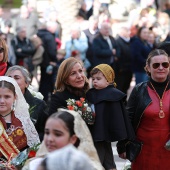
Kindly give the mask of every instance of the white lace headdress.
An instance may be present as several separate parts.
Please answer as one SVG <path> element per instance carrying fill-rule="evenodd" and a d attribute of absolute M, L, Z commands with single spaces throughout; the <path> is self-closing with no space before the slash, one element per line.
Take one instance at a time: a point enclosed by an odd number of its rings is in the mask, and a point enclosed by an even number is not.
<path fill-rule="evenodd" d="M 21 121 L 23 128 L 24 131 L 26 135 L 27 139 L 27 145 L 30 147 L 36 144 L 40 143 L 39 137 L 34 125 L 33 124 L 30 118 L 30 115 L 28 110 L 29 108 L 29 106 L 26 101 L 20 89 L 20 88 L 17 83 L 13 78 L 6 76 L 0 76 L 0 81 L 6 81 L 14 85 L 17 98 L 16 97 L 15 109 L 14 113 L 16 118 L 17 118 Z"/>
<path fill-rule="evenodd" d="M 71 110 L 61 109 L 57 109 L 59 110 L 68 112 L 72 115 L 74 116 L 74 130 L 76 135 L 79 139 L 80 141 L 80 145 L 79 143 L 78 149 L 86 153 L 90 158 L 95 169 L 98 170 L 102 170 L 104 169 L 101 164 L 95 147 L 94 146 L 91 134 L 86 124 L 82 118 L 79 113 Z"/>
<path fill-rule="evenodd" d="M 63 108 L 57 110 L 59 110 L 68 112 L 72 115 L 74 116 L 74 130 L 76 135 L 79 139 L 80 141 L 80 145 L 79 143 L 78 149 L 84 152 L 88 155 L 95 170 L 104 170 L 104 169 L 101 164 L 96 150 L 94 146 L 92 138 L 89 130 L 86 124 L 82 118 L 81 117 L 79 113 L 71 110 L 61 109 Z M 43 141 L 42 143 L 39 150 L 36 155 L 37 157 L 41 157 L 46 155 L 48 152 L 46 147 Z"/>

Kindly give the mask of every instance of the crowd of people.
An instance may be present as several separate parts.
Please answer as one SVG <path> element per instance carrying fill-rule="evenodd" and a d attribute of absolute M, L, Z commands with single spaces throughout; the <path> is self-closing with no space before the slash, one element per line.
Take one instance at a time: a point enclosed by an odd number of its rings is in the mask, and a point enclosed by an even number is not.
<path fill-rule="evenodd" d="M 77 22 L 70 26 L 70 35 L 66 42 L 62 42 L 62 26 L 57 18 L 54 23 L 54 17 L 39 19 L 36 11 L 30 10 L 28 5 L 22 5 L 19 14 L 14 21 L 1 21 L 0 48 L 0 127 L 1 131 L 0 140 L 0 157 L 6 159 L 9 164 L 1 163 L 10 169 L 9 160 L 15 158 L 26 149 L 41 144 L 34 157 L 23 162 L 21 167 L 16 166 L 15 169 L 34 170 L 70 169 L 75 170 L 117 170 L 112 149 L 112 142 L 117 142 L 117 150 L 120 158 L 129 160 L 127 147 L 129 143 L 138 141 L 143 145 L 141 149 L 131 162 L 131 170 L 137 170 L 168 169 L 170 165 L 169 161 L 170 151 L 170 127 L 169 123 L 170 113 L 170 59 L 169 27 L 170 21 L 167 9 L 163 11 L 159 11 L 151 5 L 140 10 L 133 19 L 129 13 L 129 19 L 127 23 L 120 26 L 116 36 L 114 36 L 113 22 L 108 9 L 110 3 L 101 3 L 102 9 L 96 17 L 91 10 L 86 11 L 85 0 L 75 17 L 88 21 L 90 26 L 83 30 Z M 36 78 L 39 87 L 38 92 L 32 91 L 30 87 L 33 78 Z M 137 83 L 127 99 L 127 93 L 133 76 Z M 57 15 L 57 11 L 52 10 L 52 15 Z M 37 75 L 40 68 L 40 80 Z M 38 98 L 37 92 L 43 96 Z M 128 11 L 135 13 L 135 9 Z"/>

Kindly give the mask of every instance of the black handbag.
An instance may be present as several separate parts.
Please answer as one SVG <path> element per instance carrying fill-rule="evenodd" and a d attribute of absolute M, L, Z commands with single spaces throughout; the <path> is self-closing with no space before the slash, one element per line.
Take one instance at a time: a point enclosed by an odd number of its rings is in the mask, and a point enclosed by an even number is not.
<path fill-rule="evenodd" d="M 128 141 L 126 145 L 126 157 L 129 161 L 133 162 L 131 161 L 134 161 L 141 151 L 143 143 L 142 145 L 142 142 L 135 140 L 133 141 Z"/>

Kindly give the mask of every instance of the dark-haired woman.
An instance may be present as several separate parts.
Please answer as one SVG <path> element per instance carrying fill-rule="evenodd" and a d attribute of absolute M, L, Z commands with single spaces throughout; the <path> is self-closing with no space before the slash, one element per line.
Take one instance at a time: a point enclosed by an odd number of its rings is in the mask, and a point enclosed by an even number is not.
<path fill-rule="evenodd" d="M 29 168 L 29 170 L 33 170 L 31 169 L 38 165 L 37 162 L 39 163 L 42 161 L 42 157 L 46 156 L 48 152 L 51 152 L 62 148 L 70 144 L 74 145 L 79 150 L 80 150 L 88 155 L 94 168 L 94 170 L 103 170 L 103 168 L 100 163 L 97 153 L 97 152 L 93 144 L 92 138 L 88 128 L 79 113 L 73 111 L 69 111 L 65 109 L 60 109 L 59 111 L 51 115 L 48 119 L 45 126 L 45 130 L 44 141 L 36 155 L 37 157 L 27 165 L 25 167 Z"/>
<path fill-rule="evenodd" d="M 148 28 L 144 27 L 140 27 L 137 32 L 137 36 L 133 37 L 131 41 L 130 46 L 132 58 L 132 70 L 135 76 L 136 84 L 140 83 L 141 82 L 146 81 L 148 78 L 146 73 L 144 69 L 145 63 L 148 55 L 151 50 L 147 42 L 148 38 L 149 32 Z"/>

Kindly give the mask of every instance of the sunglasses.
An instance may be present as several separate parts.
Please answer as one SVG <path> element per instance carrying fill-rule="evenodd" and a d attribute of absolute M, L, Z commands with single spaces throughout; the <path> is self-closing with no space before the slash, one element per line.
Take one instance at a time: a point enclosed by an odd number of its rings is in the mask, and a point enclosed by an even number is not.
<path fill-rule="evenodd" d="M 153 63 L 152 66 L 155 70 L 156 69 L 160 67 L 161 64 L 164 68 L 168 68 L 169 67 L 169 63 L 168 62 L 164 62 L 162 63 Z"/>
<path fill-rule="evenodd" d="M 4 48 L 0 47 L 0 53 L 3 53 L 4 52 Z"/>

